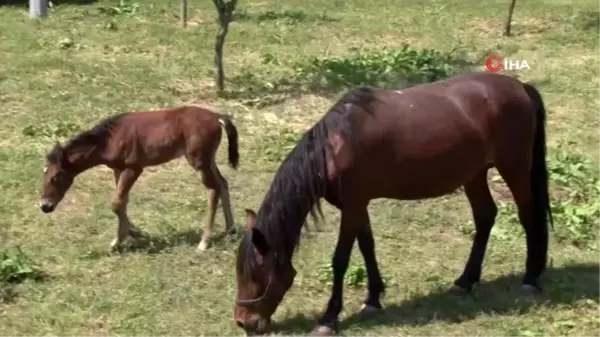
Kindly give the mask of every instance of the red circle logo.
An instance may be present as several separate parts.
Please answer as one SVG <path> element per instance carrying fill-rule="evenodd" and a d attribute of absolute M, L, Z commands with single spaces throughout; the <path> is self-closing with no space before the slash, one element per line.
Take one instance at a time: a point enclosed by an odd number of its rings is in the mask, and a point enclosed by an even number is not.
<path fill-rule="evenodd" d="M 500 56 L 490 56 L 485 60 L 485 65 L 488 71 L 493 72 L 498 72 L 502 70 L 503 68 L 503 58 Z"/>

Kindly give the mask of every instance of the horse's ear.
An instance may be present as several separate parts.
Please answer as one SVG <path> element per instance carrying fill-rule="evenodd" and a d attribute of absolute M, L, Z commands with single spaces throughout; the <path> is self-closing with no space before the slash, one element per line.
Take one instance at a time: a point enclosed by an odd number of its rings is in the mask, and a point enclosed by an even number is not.
<path fill-rule="evenodd" d="M 59 141 L 56 141 L 54 146 L 53 151 L 60 157 L 57 159 L 62 159 L 61 157 L 63 156 L 64 152 L 63 148 Z"/>
<path fill-rule="evenodd" d="M 249 209 L 245 209 L 245 210 L 247 217 L 247 226 L 248 230 L 252 230 L 253 226 L 254 227 L 256 220 L 256 214 L 253 210 Z"/>
<path fill-rule="evenodd" d="M 50 161 L 55 164 L 60 164 L 60 165 L 64 164 L 65 158 L 65 153 L 64 149 L 61 144 L 57 141 L 56 141 L 48 156 L 49 161 Z"/>
<path fill-rule="evenodd" d="M 59 158 L 58 158 L 61 165 L 64 169 L 68 168 L 69 165 L 68 158 L 61 144 L 57 141 L 55 145 L 56 150 L 57 148 L 57 153 L 59 154 Z"/>
<path fill-rule="evenodd" d="M 252 228 L 251 233 L 251 237 L 253 245 L 256 250 L 261 256 L 262 257 L 266 256 L 270 250 L 270 246 L 262 232 L 256 228 Z"/>
<path fill-rule="evenodd" d="M 340 133 L 333 133 L 329 136 L 326 154 L 326 160 L 328 179 L 332 180 L 336 177 L 352 163 L 353 156 L 349 143 L 346 137 Z"/>

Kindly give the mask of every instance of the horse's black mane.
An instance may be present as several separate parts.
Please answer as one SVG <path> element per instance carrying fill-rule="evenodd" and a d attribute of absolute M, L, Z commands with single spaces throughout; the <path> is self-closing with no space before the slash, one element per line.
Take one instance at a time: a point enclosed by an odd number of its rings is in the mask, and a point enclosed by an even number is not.
<path fill-rule="evenodd" d="M 73 137 L 62 147 L 57 144 L 53 147 L 47 156 L 48 161 L 53 164 L 57 164 L 62 156 L 64 150 L 75 147 L 88 145 L 105 146 L 105 141 L 108 137 L 110 131 L 117 123 L 122 118 L 130 113 L 121 113 L 110 116 L 102 120 L 90 129 L 81 132 Z"/>
<path fill-rule="evenodd" d="M 349 92 L 336 103 L 311 129 L 307 131 L 284 160 L 278 170 L 259 210 L 256 220 L 255 228 L 260 230 L 265 237 L 271 248 L 277 252 L 277 264 L 281 265 L 290 259 L 294 250 L 299 244 L 300 231 L 309 212 L 314 220 L 318 221 L 315 210 L 323 217 L 320 203 L 320 199 L 325 196 L 327 188 L 331 188 L 333 184 L 328 181 L 325 152 L 328 142 L 328 137 L 331 132 L 341 132 L 352 142 L 352 136 L 350 120 L 350 111 L 346 104 L 352 104 L 370 112 L 370 103 L 376 100 L 374 89 L 367 87 L 362 87 Z M 254 263 L 254 249 L 251 239 L 251 233 L 247 232 L 239 245 L 237 264 L 238 277 L 248 278 Z"/>

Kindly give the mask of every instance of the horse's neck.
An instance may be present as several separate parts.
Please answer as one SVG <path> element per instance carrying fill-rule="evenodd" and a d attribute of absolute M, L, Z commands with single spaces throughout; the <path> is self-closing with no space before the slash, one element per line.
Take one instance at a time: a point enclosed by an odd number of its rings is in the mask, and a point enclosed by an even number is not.
<path fill-rule="evenodd" d="M 287 219 L 279 219 L 274 223 L 270 223 L 271 226 L 281 226 L 274 233 L 278 238 L 273 237 L 267 239 L 272 242 L 272 240 L 281 240 L 281 236 L 285 237 L 284 243 L 275 248 L 279 250 L 283 250 L 285 258 L 291 260 L 298 244 L 301 234 L 302 228 L 305 224 L 312 205 L 310 207 L 306 207 L 306 209 L 302 209 L 295 214 L 289 214 Z M 272 229 L 266 231 L 273 232 Z"/>
<path fill-rule="evenodd" d="M 102 164 L 102 158 L 100 153 L 97 153 L 97 148 L 92 145 L 87 145 L 83 146 L 79 146 L 74 148 L 67 149 L 67 158 L 70 165 L 72 167 L 76 174 L 78 174 L 91 168 Z"/>

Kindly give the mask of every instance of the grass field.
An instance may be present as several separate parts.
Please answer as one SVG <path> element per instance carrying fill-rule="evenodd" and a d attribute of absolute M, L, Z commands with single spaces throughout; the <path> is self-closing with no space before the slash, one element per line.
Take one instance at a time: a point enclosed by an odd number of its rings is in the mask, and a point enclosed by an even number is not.
<path fill-rule="evenodd" d="M 179 23 L 179 1 L 153 0 L 119 6 L 119 1 L 100 1 L 85 5 L 58 3 L 45 21 L 28 20 L 25 5 L 0 6 L 0 250 L 20 247 L 46 275 L 41 281 L 28 279 L 17 285 L 0 282 L 0 335 L 242 335 L 232 319 L 235 290 L 234 258 L 238 239 L 221 236 L 225 224 L 219 208 L 213 248 L 203 253 L 195 252 L 208 194 L 184 159 L 146 170 L 132 191 L 129 214 L 133 222 L 152 236 L 155 246 L 130 250 L 121 256 L 108 256 L 108 246 L 116 231 L 116 220 L 109 207 L 114 187 L 112 173 L 104 167 L 82 173 L 55 212 L 45 216 L 38 207 L 44 156 L 56 139 L 64 141 L 73 133 L 113 113 L 195 103 L 232 114 L 240 133 L 241 160 L 238 172 L 226 166 L 225 138 L 219 154 L 219 167 L 228 180 L 237 225 L 245 225 L 244 208 L 258 208 L 278 165 L 298 137 L 338 98 L 341 89 L 317 90 L 295 81 L 296 64 L 309 62 L 312 57 L 345 58 L 356 48 L 393 48 L 406 43 L 416 49 L 431 48 L 444 53 L 451 51 L 483 70 L 483 58 L 492 52 L 514 59 L 526 59 L 532 69 L 517 72 L 522 79 L 536 81 L 548 108 L 548 137 L 554 201 L 558 215 L 550 246 L 551 266 L 544 280 L 545 294 L 524 296 L 519 287 L 525 259 L 525 242 L 503 183 L 494 179 L 494 195 L 504 203 L 487 252 L 482 283 L 471 296 L 457 297 L 445 291 L 462 271 L 471 245 L 472 225 L 467 200 L 461 192 L 433 200 L 410 202 L 376 200 L 370 207 L 381 271 L 388 284 L 384 313 L 370 320 L 356 320 L 350 316 L 361 304 L 365 291 L 361 256 L 353 250 L 340 333 L 346 335 L 599 335 L 598 177 L 599 44 L 597 0 L 518 0 L 512 38 L 501 36 L 509 1 L 335 0 L 241 1 L 225 46 L 226 99 L 214 96 L 212 52 L 217 27 L 212 1 L 190 1 L 190 25 L 184 30 Z M 325 308 L 330 292 L 328 267 L 337 233 L 338 213 L 326 205 L 326 221 L 305 238 L 294 262 L 299 274 L 275 316 L 277 334 L 305 334 L 315 325 L 315 315 Z"/>

